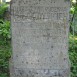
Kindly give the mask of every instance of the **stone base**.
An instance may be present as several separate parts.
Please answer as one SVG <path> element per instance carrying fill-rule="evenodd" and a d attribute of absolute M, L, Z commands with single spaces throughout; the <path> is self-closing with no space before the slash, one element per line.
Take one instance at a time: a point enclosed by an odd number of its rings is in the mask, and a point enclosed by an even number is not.
<path fill-rule="evenodd" d="M 61 69 L 57 70 L 45 69 L 34 69 L 30 68 L 32 69 L 28 68 L 30 69 L 26 68 L 15 68 L 13 62 L 11 58 L 10 61 L 10 77 L 70 77 L 69 74 L 70 70 L 69 72 L 69 69 L 65 69 L 61 70 L 63 69 L 59 70 Z"/>

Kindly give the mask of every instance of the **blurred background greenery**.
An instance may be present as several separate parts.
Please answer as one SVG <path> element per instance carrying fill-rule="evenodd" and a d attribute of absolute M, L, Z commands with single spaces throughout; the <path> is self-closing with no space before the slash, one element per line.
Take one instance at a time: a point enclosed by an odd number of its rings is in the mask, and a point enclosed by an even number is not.
<path fill-rule="evenodd" d="M 9 77 L 9 59 L 11 56 L 11 41 L 10 26 L 10 20 L 6 18 L 5 19 L 5 15 L 8 10 L 9 4 L 5 3 L 0 3 L 0 77 Z M 71 69 L 70 67 L 71 71 L 71 74 L 70 72 L 71 77 L 77 77 L 77 0 L 73 0 L 71 1 L 70 16 L 70 26 L 69 41 L 69 56 L 71 63 Z"/>

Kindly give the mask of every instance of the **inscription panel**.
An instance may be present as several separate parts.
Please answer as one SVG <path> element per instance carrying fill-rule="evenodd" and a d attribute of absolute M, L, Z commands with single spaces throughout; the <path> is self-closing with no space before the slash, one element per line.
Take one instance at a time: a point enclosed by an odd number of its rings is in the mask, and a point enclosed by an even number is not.
<path fill-rule="evenodd" d="M 16 17 L 15 18 L 17 21 L 17 18 L 21 20 L 19 21 L 27 19 L 39 20 L 38 19 L 40 20 L 41 19 L 48 19 L 59 20 L 63 18 L 67 19 L 69 15 L 68 14 L 68 8 L 66 7 L 53 7 L 47 6 L 49 7 L 43 6 L 14 6 L 10 9 L 12 9 L 12 13 L 11 14 Z"/>

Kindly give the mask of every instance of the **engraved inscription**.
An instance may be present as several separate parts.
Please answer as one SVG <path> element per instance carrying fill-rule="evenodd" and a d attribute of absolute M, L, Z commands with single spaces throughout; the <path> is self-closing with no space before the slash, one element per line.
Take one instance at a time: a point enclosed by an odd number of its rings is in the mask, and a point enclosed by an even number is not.
<path fill-rule="evenodd" d="M 41 19 L 49 19 L 60 20 L 64 18 L 67 19 L 68 17 L 67 18 L 68 13 L 67 12 L 67 8 L 65 7 L 52 7 L 38 6 L 22 6 L 16 7 L 18 6 L 14 6 L 10 9 L 12 10 L 11 15 L 15 16 L 15 19 L 18 18 L 21 20 L 28 19 L 32 19 L 36 20 Z"/>

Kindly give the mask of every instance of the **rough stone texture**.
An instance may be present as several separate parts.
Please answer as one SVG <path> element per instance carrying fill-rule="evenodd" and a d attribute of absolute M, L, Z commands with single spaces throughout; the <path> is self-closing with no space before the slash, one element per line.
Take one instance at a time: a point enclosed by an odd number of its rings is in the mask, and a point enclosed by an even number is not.
<path fill-rule="evenodd" d="M 68 41 L 69 23 L 69 12 L 70 4 L 69 0 L 12 0 L 11 5 L 11 21 L 12 39 L 12 46 L 13 54 L 12 63 L 10 64 L 11 70 L 11 77 L 69 77 L 69 71 L 70 73 L 69 66 L 68 49 Z"/>

